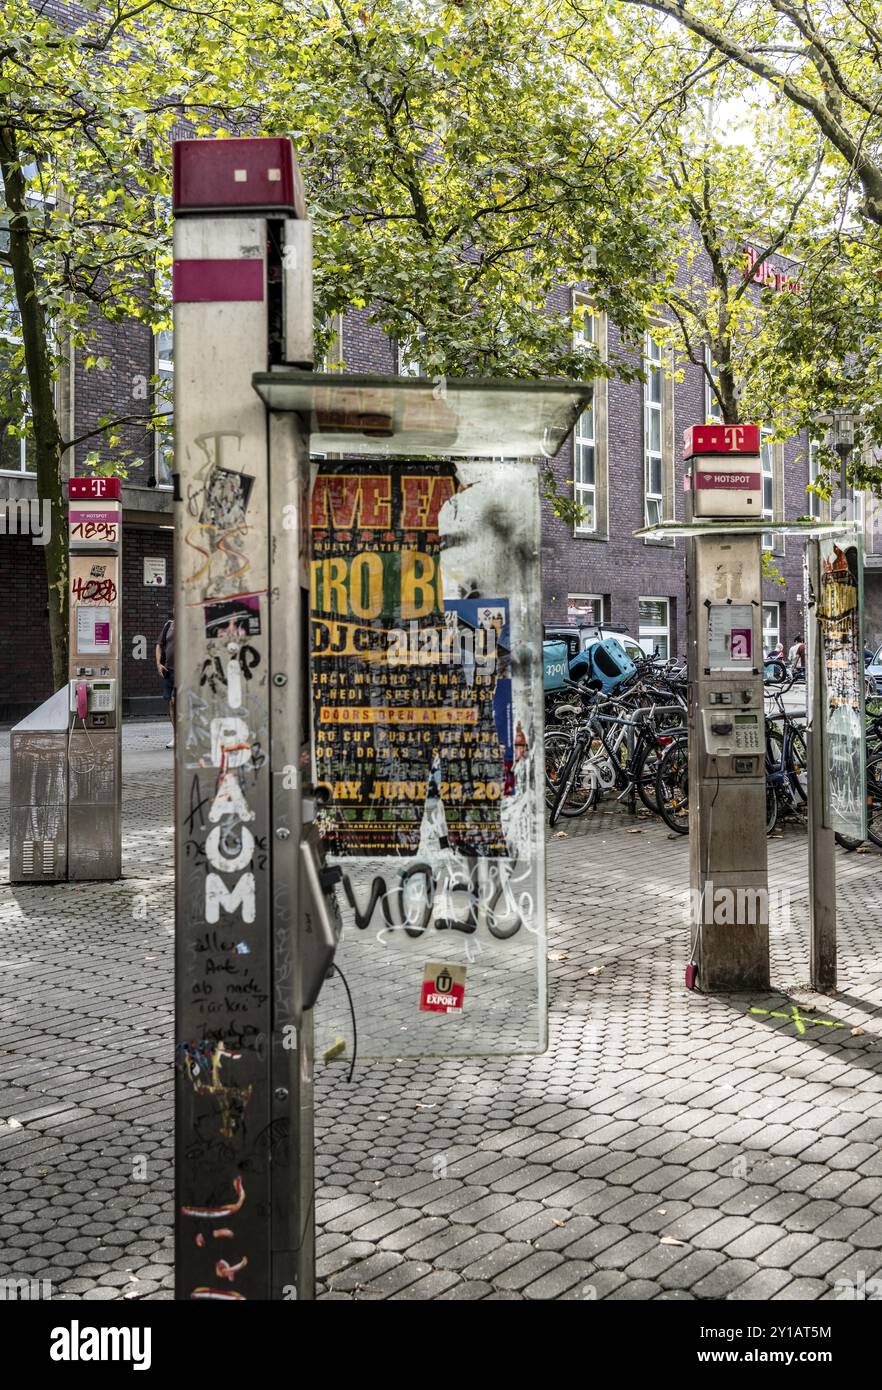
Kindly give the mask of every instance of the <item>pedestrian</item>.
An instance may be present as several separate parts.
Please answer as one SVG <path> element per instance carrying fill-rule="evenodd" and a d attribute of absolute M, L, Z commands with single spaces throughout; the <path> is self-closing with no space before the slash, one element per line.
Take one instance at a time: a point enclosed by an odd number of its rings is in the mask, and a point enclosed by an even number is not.
<path fill-rule="evenodd" d="M 796 638 L 790 649 L 788 658 L 794 676 L 804 673 L 805 665 L 805 646 L 802 634 Z"/>
<path fill-rule="evenodd" d="M 169 749 L 174 749 L 175 713 L 174 624 L 174 617 L 170 615 L 162 629 L 155 650 L 155 657 L 158 672 L 163 682 L 162 698 L 168 702 L 169 715 L 172 726 L 172 738 L 165 746 Z"/>
<path fill-rule="evenodd" d="M 766 658 L 767 661 L 783 662 L 785 658 L 785 652 L 783 643 L 780 638 L 769 652 Z"/>

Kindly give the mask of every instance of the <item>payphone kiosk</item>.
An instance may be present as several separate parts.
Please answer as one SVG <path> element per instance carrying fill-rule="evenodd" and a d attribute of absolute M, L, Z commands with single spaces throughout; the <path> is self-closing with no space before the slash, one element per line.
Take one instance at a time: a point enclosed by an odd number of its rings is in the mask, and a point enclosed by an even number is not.
<path fill-rule="evenodd" d="M 69 608 L 68 879 L 115 879 L 121 875 L 121 746 L 120 689 L 120 553 L 122 522 L 121 483 L 118 478 L 76 477 L 69 479 Z"/>
<path fill-rule="evenodd" d="M 16 882 L 117 879 L 121 874 L 121 718 L 119 651 L 120 633 L 120 553 L 122 522 L 121 485 L 119 478 L 75 477 L 68 480 L 69 514 L 69 651 L 68 682 L 11 731 L 10 880 Z"/>
<path fill-rule="evenodd" d="M 685 431 L 687 519 L 719 523 L 688 540 L 689 788 L 692 948 L 686 982 L 705 992 L 764 989 L 769 983 L 765 746 L 763 681 L 761 560 L 762 486 L 758 426 L 696 426 Z M 756 529 L 738 531 L 736 523 L 758 522 Z"/>

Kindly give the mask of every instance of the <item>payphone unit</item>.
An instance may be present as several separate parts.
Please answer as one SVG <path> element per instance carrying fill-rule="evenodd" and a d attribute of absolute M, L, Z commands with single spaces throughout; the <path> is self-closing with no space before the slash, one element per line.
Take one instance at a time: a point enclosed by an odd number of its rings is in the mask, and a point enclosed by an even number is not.
<path fill-rule="evenodd" d="M 78 668 L 76 679 L 72 679 L 69 684 L 70 710 L 76 717 L 74 728 L 79 723 L 85 728 L 115 728 L 116 714 L 115 680 L 110 678 L 96 679 L 91 668 Z"/>
<path fill-rule="evenodd" d="M 762 633 L 761 516 L 757 490 L 761 485 L 758 426 L 710 426 L 689 428 L 685 434 L 688 518 L 717 521 L 720 527 L 688 541 L 689 772 L 692 950 L 687 982 L 707 992 L 762 988 L 769 985 L 765 746 Z M 744 521 L 759 523 L 756 530 L 743 528 Z"/>
<path fill-rule="evenodd" d="M 121 875 L 121 720 L 119 655 L 122 504 L 119 478 L 74 477 L 69 480 L 69 604 L 68 867 L 69 879 L 114 879 Z"/>

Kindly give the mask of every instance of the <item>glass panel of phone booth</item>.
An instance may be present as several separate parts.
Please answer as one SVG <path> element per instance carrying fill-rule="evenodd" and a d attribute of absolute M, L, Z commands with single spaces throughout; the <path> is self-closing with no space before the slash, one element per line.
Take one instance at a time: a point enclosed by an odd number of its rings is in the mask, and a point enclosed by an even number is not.
<path fill-rule="evenodd" d="M 828 823 L 841 834 L 855 840 L 865 840 L 867 831 L 866 746 L 864 736 L 863 615 L 863 560 L 860 535 L 854 532 L 833 538 L 823 537 L 819 542 L 820 593 L 816 608 L 822 646 L 824 730 L 826 759 L 825 794 Z"/>
<path fill-rule="evenodd" d="M 271 411 L 293 411 L 301 416 L 309 430 L 311 451 L 315 454 L 340 452 L 411 458 L 422 455 L 528 459 L 555 454 L 592 398 L 592 383 L 372 376 L 347 376 L 282 369 L 252 376 L 254 388 Z"/>
<path fill-rule="evenodd" d="M 329 862 L 342 866 L 343 933 L 336 958 L 352 994 L 361 1057 L 537 1053 L 546 1047 L 541 597 L 538 571 L 539 502 L 537 466 L 493 462 L 321 460 L 312 489 L 311 663 L 314 779 L 325 800 L 318 820 Z M 352 1027 L 346 989 L 336 972 L 324 984 L 315 1012 L 317 1058 L 351 1059 Z"/>

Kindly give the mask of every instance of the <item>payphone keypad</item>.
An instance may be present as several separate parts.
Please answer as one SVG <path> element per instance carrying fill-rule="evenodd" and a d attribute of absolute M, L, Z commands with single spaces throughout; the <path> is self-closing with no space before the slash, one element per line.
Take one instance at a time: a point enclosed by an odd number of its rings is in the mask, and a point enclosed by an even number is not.
<path fill-rule="evenodd" d="M 734 746 L 737 751 L 751 752 L 758 751 L 760 747 L 759 724 L 757 715 L 753 714 L 736 715 L 734 717 Z"/>

